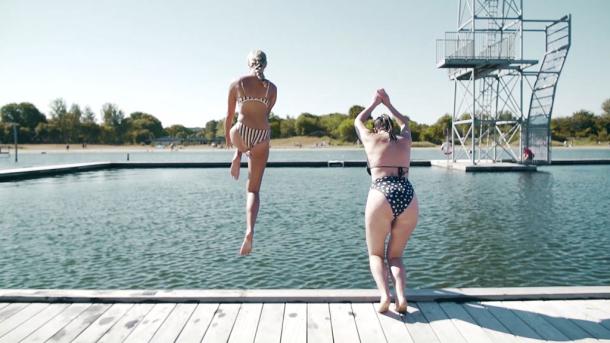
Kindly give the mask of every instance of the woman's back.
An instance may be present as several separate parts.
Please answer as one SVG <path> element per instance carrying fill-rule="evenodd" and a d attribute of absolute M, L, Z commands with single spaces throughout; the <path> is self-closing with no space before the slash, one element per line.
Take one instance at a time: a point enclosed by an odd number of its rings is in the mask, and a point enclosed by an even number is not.
<path fill-rule="evenodd" d="M 402 167 L 406 169 L 409 167 L 410 161 L 411 141 L 410 137 L 396 136 L 396 141 L 391 141 L 388 132 L 380 132 L 371 134 L 363 143 L 371 170 L 372 177 L 377 177 L 390 174 L 396 174 L 396 167 Z"/>
<path fill-rule="evenodd" d="M 234 85 L 237 96 L 237 101 L 239 106 L 238 113 L 239 111 L 238 121 L 242 122 L 247 126 L 256 129 L 264 129 L 269 128 L 268 117 L 277 92 L 275 85 L 267 80 L 261 80 L 255 76 L 245 76 L 236 81 Z"/>

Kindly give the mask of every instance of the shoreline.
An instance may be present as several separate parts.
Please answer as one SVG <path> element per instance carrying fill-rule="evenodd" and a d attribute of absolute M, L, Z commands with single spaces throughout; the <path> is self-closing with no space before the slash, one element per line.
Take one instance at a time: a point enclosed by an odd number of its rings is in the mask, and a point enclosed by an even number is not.
<path fill-rule="evenodd" d="M 160 148 L 156 148 L 152 146 L 130 145 L 89 145 L 85 148 L 77 144 L 70 145 L 70 150 L 66 149 L 66 145 L 52 144 L 24 144 L 19 146 L 19 153 L 24 153 L 29 154 L 36 153 L 40 154 L 49 153 L 57 154 L 84 153 L 131 153 L 129 152 L 166 153 L 195 152 L 223 152 L 232 151 L 232 149 L 213 147 L 209 145 L 200 145 L 180 146 L 171 151 L 168 147 Z M 318 147 L 312 146 L 307 146 L 299 147 L 291 145 L 272 145 L 270 150 L 297 151 L 350 151 L 362 150 L 364 147 L 357 145 L 344 145 L 322 146 Z M 610 149 L 610 146 L 604 145 L 580 145 L 573 147 L 553 147 L 552 150 L 581 150 L 585 149 L 606 150 Z M 0 145 L 2 153 L 8 151 L 12 154 L 14 150 L 13 145 Z M 433 150 L 440 149 L 440 145 L 430 147 L 412 147 L 412 149 L 419 150 Z"/>

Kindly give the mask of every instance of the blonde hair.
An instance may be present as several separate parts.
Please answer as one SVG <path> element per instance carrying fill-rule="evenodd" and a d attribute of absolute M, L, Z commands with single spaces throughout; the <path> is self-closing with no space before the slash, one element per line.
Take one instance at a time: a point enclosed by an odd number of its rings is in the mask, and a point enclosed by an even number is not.
<path fill-rule="evenodd" d="M 263 51 L 259 50 L 254 50 L 249 53 L 247 58 L 248 66 L 260 80 L 265 80 L 264 71 L 267 65 L 267 59 L 266 55 Z"/>

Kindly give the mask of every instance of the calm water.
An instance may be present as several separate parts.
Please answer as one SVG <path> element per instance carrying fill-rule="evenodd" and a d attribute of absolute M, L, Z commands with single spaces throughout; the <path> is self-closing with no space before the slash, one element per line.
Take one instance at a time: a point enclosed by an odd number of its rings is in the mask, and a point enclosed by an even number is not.
<path fill-rule="evenodd" d="M 244 228 L 245 180 L 231 181 L 226 170 L 210 169 L 174 169 L 101 171 L 0 184 L 0 288 L 373 288 L 374 284 L 369 274 L 363 226 L 363 210 L 370 180 L 364 169 L 270 168 L 266 173 L 261 196 L 261 206 L 253 255 L 243 259 L 237 256 Z M 480 287 L 570 285 L 602 285 L 610 283 L 610 220 L 609 216 L 610 166 L 556 166 L 543 168 L 537 173 L 470 174 L 435 168 L 412 168 L 411 178 L 420 201 L 422 217 L 405 254 L 409 287 Z"/>
<path fill-rule="evenodd" d="M 45 165 L 86 162 L 106 161 L 119 162 L 126 161 L 127 152 L 84 152 L 77 147 L 70 152 L 55 151 L 45 154 L 29 152 L 19 152 L 19 162 L 15 164 L 13 155 L 0 155 L 0 169 L 7 169 Z M 156 150 L 148 152 L 144 151 L 129 151 L 130 161 L 143 162 L 160 162 L 164 161 L 181 162 L 212 162 L 229 161 L 233 152 L 223 149 L 217 150 L 189 151 L 171 151 Z M 272 151 L 270 155 L 270 161 L 317 161 L 340 160 L 365 160 L 363 149 L 278 149 Z M 576 159 L 599 158 L 610 158 L 610 147 L 585 149 L 554 148 L 552 154 L 553 159 Z M 419 160 L 445 159 L 439 148 L 414 148 L 412 152 L 412 159 Z"/>

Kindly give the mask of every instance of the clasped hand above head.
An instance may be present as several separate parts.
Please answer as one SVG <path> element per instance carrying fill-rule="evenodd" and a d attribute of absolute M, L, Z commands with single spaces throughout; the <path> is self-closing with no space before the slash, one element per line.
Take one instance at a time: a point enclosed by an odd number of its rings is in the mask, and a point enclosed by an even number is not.
<path fill-rule="evenodd" d="M 376 106 L 380 104 L 384 104 L 386 107 L 391 106 L 391 104 L 389 96 L 383 88 L 376 90 L 373 101 L 374 105 Z"/>

